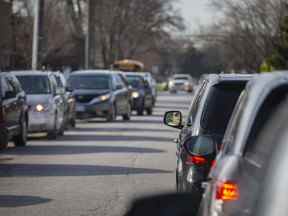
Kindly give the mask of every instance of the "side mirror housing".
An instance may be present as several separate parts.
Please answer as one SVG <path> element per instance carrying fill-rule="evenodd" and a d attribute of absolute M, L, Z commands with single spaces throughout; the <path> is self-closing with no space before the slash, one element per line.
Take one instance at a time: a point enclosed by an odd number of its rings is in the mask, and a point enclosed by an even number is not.
<path fill-rule="evenodd" d="M 123 87 L 122 85 L 117 85 L 116 88 L 116 90 L 120 90 L 124 88 Z"/>
<path fill-rule="evenodd" d="M 164 124 L 170 127 L 177 128 L 177 129 L 181 129 L 183 128 L 182 119 L 182 113 L 179 111 L 169 111 L 165 113 L 164 118 Z"/>
<path fill-rule="evenodd" d="M 65 89 L 67 92 L 73 92 L 73 90 L 70 86 L 66 86 Z"/>

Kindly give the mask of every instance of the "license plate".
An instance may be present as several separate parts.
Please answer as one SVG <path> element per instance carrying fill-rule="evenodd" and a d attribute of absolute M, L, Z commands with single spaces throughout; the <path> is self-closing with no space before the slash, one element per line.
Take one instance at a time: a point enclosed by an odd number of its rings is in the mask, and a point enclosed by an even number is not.
<path fill-rule="evenodd" d="M 76 107 L 76 111 L 79 112 L 84 112 L 85 111 L 85 107 L 80 105 L 77 105 Z"/>

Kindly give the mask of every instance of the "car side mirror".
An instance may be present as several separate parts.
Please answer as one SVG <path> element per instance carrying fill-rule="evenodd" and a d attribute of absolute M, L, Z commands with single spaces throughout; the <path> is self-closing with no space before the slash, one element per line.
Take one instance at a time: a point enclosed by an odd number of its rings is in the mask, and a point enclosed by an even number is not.
<path fill-rule="evenodd" d="M 66 86 L 65 89 L 67 92 L 73 92 L 73 90 L 70 86 Z"/>
<path fill-rule="evenodd" d="M 123 87 L 122 85 L 116 85 L 116 90 L 120 90 L 124 88 Z"/>
<path fill-rule="evenodd" d="M 181 129 L 183 128 L 182 119 L 182 113 L 179 111 L 169 111 L 165 113 L 164 118 L 164 124 L 170 127 L 177 128 L 177 129 Z"/>
<path fill-rule="evenodd" d="M 167 215 L 172 216 L 196 216 L 197 214 L 200 203 L 202 197 L 199 192 L 194 194 L 190 193 L 175 193 L 171 194 L 157 195 L 150 197 L 142 198 L 134 201 L 131 206 L 131 207 L 124 216 L 167 216 Z"/>
<path fill-rule="evenodd" d="M 185 140 L 184 142 L 184 146 L 189 153 L 196 156 L 205 156 L 215 154 L 217 150 L 216 143 L 214 139 L 210 136 L 202 135 L 198 135 L 200 136 L 192 136 Z"/>
<path fill-rule="evenodd" d="M 5 99 L 10 99 L 16 97 L 16 93 L 12 91 L 6 91 L 5 95 Z"/>

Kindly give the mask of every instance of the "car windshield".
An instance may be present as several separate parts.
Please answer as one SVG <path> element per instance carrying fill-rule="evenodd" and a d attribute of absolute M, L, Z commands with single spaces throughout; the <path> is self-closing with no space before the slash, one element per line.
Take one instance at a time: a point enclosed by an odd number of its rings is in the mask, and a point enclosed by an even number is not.
<path fill-rule="evenodd" d="M 48 76 L 38 75 L 28 75 L 20 76 L 22 75 L 17 75 L 17 77 L 23 89 L 26 93 L 27 94 L 35 95 L 38 94 L 51 94 L 51 88 Z"/>
<path fill-rule="evenodd" d="M 134 88 L 142 88 L 144 86 L 144 82 L 142 77 L 140 76 L 132 75 L 128 75 L 127 78 L 129 85 L 130 85 Z"/>
<path fill-rule="evenodd" d="M 230 118 L 238 99 L 241 93 L 245 88 L 246 82 L 238 82 L 230 83 L 232 82 L 225 83 L 225 82 L 216 85 L 212 87 L 210 91 L 207 99 L 205 105 L 204 111 L 202 115 L 201 122 L 201 126 L 206 133 L 211 134 L 215 134 L 223 136 Z"/>
<path fill-rule="evenodd" d="M 110 89 L 111 84 L 110 86 L 111 76 L 109 75 L 73 75 L 75 76 L 71 76 L 69 80 L 69 86 L 73 89 L 77 89 L 96 90 L 105 90 Z"/>

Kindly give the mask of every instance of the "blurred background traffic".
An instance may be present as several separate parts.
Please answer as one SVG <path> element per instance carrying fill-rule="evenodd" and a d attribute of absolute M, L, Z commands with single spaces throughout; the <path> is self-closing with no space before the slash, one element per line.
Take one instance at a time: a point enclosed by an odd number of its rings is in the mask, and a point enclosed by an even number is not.
<path fill-rule="evenodd" d="M 285 208 L 286 175 L 284 171 L 286 166 L 286 113 L 288 86 L 288 0 L 202 0 L 132 0 L 0 0 L 0 211 L 0 215 L 124 215 L 167 215 L 223 216 L 230 215 L 283 215 Z M 142 196 L 152 194 L 151 198 L 137 199 Z M 129 211 L 131 199 L 133 205 Z"/>

